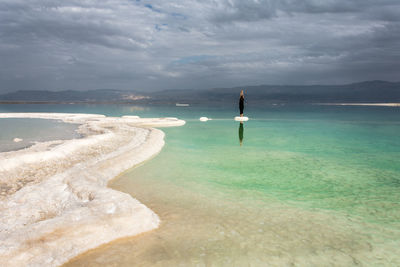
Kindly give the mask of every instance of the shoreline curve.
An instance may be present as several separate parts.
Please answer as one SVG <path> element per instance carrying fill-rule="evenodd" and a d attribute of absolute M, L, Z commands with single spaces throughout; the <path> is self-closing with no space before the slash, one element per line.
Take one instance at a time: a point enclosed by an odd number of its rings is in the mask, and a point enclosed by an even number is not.
<path fill-rule="evenodd" d="M 184 126 L 185 121 L 174 118 L 161 118 L 143 119 L 136 116 L 110 117 L 94 114 L 46 113 L 0 113 L 0 118 L 33 118 L 62 120 L 63 122 L 80 124 L 78 130 L 84 137 L 80 139 L 64 140 L 57 140 L 39 143 L 22 150 L 0 153 L 0 238 L 2 242 L 0 246 L 0 265 L 6 265 L 10 263 L 14 266 L 57 266 L 88 250 L 122 237 L 132 236 L 157 228 L 160 222 L 158 216 L 144 205 L 129 195 L 107 187 L 108 182 L 123 172 L 151 158 L 160 152 L 164 144 L 164 133 L 154 127 Z"/>

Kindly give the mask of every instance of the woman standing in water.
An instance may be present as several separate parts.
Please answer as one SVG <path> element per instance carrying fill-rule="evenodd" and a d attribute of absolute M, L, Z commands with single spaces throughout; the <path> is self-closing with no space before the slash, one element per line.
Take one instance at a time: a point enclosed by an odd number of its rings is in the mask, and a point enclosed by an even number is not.
<path fill-rule="evenodd" d="M 244 103 L 244 94 L 242 89 L 240 93 L 239 103 L 240 117 L 243 117 Z"/>

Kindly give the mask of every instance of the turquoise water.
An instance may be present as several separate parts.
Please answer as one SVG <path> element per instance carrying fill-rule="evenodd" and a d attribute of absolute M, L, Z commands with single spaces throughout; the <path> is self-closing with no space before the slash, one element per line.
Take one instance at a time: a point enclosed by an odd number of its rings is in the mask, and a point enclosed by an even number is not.
<path fill-rule="evenodd" d="M 366 107 L 270 106 L 248 109 L 245 114 L 251 119 L 242 125 L 232 120 L 235 115 L 235 108 L 184 107 L 80 106 L 33 106 L 24 106 L 23 111 L 50 111 L 100 113 L 108 115 L 173 116 L 188 120 L 184 127 L 162 129 L 166 134 L 166 145 L 159 155 L 142 166 L 125 174 L 111 186 L 117 189 L 129 193 L 154 210 L 164 223 L 157 231 L 128 241 L 117 242 L 72 263 L 77 265 L 89 262 L 123 265 L 139 262 L 143 265 L 206 265 L 210 262 L 228 266 L 228 259 L 238 266 L 249 265 L 261 266 L 267 261 L 273 265 L 355 265 L 360 263 L 366 265 L 395 265 L 399 263 L 400 211 L 400 109 L 393 107 Z M 21 107 L 15 106 L 0 106 L 0 111 L 7 112 Z M 214 119 L 207 122 L 201 122 L 197 119 L 203 115 Z"/>
<path fill-rule="evenodd" d="M 178 183 L 189 176 L 194 181 L 214 188 L 219 191 L 232 190 L 239 192 L 245 190 L 258 193 L 284 201 L 295 201 L 297 205 L 314 208 L 333 209 L 348 214 L 362 216 L 365 220 L 398 225 L 400 221 L 400 140 L 400 124 L 377 121 L 361 122 L 317 119 L 309 120 L 296 119 L 290 120 L 282 120 L 254 119 L 244 124 L 242 147 L 239 143 L 239 124 L 228 120 L 204 123 L 189 121 L 185 128 L 166 129 L 167 137 L 167 146 L 163 155 L 167 158 L 171 158 L 175 155 L 188 155 L 174 162 L 174 168 L 186 172 L 185 176 L 176 176 L 172 174 L 169 178 Z M 154 175 L 161 177 L 164 170 L 160 170 Z"/>

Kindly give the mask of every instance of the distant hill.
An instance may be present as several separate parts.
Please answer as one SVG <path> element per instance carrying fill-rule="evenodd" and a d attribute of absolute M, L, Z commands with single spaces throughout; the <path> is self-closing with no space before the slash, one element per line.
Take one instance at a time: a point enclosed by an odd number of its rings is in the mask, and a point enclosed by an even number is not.
<path fill-rule="evenodd" d="M 54 102 L 58 103 L 67 102 L 122 102 L 126 101 L 127 102 L 139 100 L 148 98 L 148 97 L 130 92 L 129 91 L 108 89 L 98 89 L 100 90 L 78 91 L 71 90 L 63 91 L 55 91 L 33 90 L 23 90 L 0 95 L 0 101 L 5 102 Z"/>
<path fill-rule="evenodd" d="M 157 100 L 187 103 L 217 102 L 222 104 L 236 102 L 241 89 L 245 91 L 246 100 L 254 104 L 277 103 L 347 103 L 351 102 L 360 103 L 400 102 L 400 82 L 370 81 L 343 85 L 323 85 L 301 86 L 270 85 L 248 86 L 229 88 L 217 88 L 205 90 L 197 90 L 193 91 L 187 90 L 171 90 L 154 93 L 152 96 L 153 101 Z"/>
<path fill-rule="evenodd" d="M 348 84 L 344 85 L 323 85 L 301 86 L 269 85 L 249 86 L 229 88 L 218 88 L 203 90 L 167 90 L 156 92 L 138 92 L 108 89 L 85 91 L 21 91 L 0 95 L 0 102 L 92 102 L 115 103 L 142 103 L 165 104 L 186 103 L 193 104 L 216 103 L 223 105 L 225 104 L 229 105 L 237 100 L 240 90 L 244 88 L 247 101 L 255 104 L 276 103 L 356 103 L 379 103 L 400 102 L 400 82 L 372 81 Z"/>

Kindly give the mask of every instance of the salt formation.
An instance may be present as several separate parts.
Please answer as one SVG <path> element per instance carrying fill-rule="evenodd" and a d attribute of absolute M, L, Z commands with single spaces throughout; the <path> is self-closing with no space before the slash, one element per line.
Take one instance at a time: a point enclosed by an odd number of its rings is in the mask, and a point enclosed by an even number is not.
<path fill-rule="evenodd" d="M 186 122 L 175 118 L 143 119 L 135 116 L 107 117 L 102 115 L 49 113 L 0 113 L 0 118 L 31 118 L 58 119 L 68 123 L 80 123 L 79 132 L 85 137 L 80 139 L 43 142 L 23 150 L 0 153 L 0 266 L 55 266 L 63 264 L 71 258 L 87 250 L 121 237 L 134 235 L 157 228 L 160 221 L 157 215 L 130 195 L 107 188 L 108 182 L 122 172 L 148 159 L 158 153 L 164 145 L 164 132 L 150 127 L 180 126 Z"/>
<path fill-rule="evenodd" d="M 205 117 L 200 117 L 200 119 L 199 120 L 203 122 L 205 122 L 209 120 L 209 118 Z"/>
<path fill-rule="evenodd" d="M 233 119 L 236 121 L 242 121 L 240 122 L 244 121 L 248 121 L 250 119 L 248 117 L 242 116 L 244 117 L 238 116 L 237 116 Z"/>
<path fill-rule="evenodd" d="M 23 141 L 23 139 L 19 138 L 14 138 L 13 141 L 14 142 L 18 143 L 19 142 Z"/>

